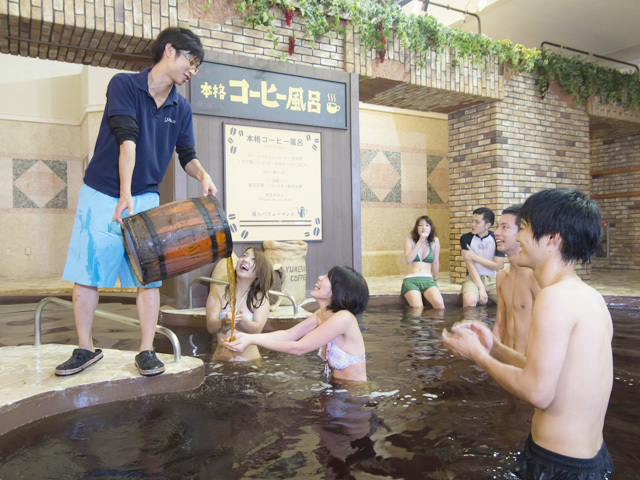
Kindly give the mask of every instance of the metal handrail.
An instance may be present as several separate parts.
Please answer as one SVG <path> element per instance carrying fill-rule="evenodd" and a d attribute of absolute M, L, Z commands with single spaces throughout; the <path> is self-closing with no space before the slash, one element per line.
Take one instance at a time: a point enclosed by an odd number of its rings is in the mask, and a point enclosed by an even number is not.
<path fill-rule="evenodd" d="M 43 308 L 49 303 L 55 303 L 59 305 L 73 309 L 73 302 L 54 297 L 46 297 L 40 301 L 36 309 L 35 318 L 35 347 L 41 347 L 41 316 Z M 164 326 L 156 325 L 156 331 L 168 337 L 173 346 L 174 354 L 174 361 L 177 362 L 181 360 L 181 349 L 179 340 L 175 333 Z M 140 327 L 139 321 L 135 319 L 121 315 L 96 309 L 95 315 L 129 325 Z"/>
<path fill-rule="evenodd" d="M 543 41 L 540 48 L 543 49 L 545 45 L 547 45 L 559 48 L 568 50 L 590 56 L 602 59 L 616 63 L 624 64 L 625 65 L 636 69 L 636 73 L 640 73 L 640 68 L 638 65 L 624 61 L 600 55 L 590 52 L 585 51 L 562 45 L 550 42 Z"/>
<path fill-rule="evenodd" d="M 221 285 L 228 285 L 226 281 L 209 277 L 197 277 L 190 281 L 188 288 L 189 296 L 189 309 L 193 308 L 192 288 L 194 284 L 199 283 L 209 283 Z M 290 295 L 286 293 L 278 291 L 273 290 L 269 290 L 269 294 L 287 298 L 291 301 L 293 307 L 293 311 L 294 315 L 298 315 L 298 307 L 297 303 L 294 298 Z"/>
<path fill-rule="evenodd" d="M 451 6 L 428 1 L 426 1 L 424 5 L 424 10 L 426 14 L 428 7 L 432 5 L 437 7 L 446 8 L 447 10 L 451 10 L 475 17 L 478 23 L 478 34 L 482 34 L 481 29 L 481 20 L 478 14 L 469 12 L 466 10 L 459 9 Z"/>

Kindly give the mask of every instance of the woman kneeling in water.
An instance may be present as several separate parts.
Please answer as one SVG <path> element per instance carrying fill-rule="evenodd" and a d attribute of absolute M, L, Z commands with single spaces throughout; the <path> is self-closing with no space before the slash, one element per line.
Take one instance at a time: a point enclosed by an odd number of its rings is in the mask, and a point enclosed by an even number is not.
<path fill-rule="evenodd" d="M 364 311 L 369 299 L 369 291 L 365 279 L 352 268 L 344 266 L 335 266 L 326 275 L 320 276 L 311 294 L 320 307 L 314 314 L 290 329 L 276 331 L 264 334 L 237 334 L 234 342 L 224 342 L 225 348 L 242 353 L 248 346 L 255 345 L 281 352 L 301 355 L 319 348 L 318 354 L 326 363 L 325 370 L 336 381 L 367 382 L 366 367 L 365 346 L 356 316 Z"/>
<path fill-rule="evenodd" d="M 235 292 L 236 304 L 234 332 L 261 333 L 268 318 L 270 307 L 268 293 L 274 281 L 274 273 L 271 263 L 262 250 L 255 248 L 247 248 L 238 260 L 235 271 Z M 218 338 L 218 347 L 213 355 L 214 360 L 242 361 L 259 359 L 260 355 L 257 347 L 250 348 L 241 355 L 237 355 L 221 347 L 222 341 L 230 336 L 232 313 L 230 284 L 225 285 L 212 285 L 206 304 L 206 322 L 209 333 L 216 333 Z"/>

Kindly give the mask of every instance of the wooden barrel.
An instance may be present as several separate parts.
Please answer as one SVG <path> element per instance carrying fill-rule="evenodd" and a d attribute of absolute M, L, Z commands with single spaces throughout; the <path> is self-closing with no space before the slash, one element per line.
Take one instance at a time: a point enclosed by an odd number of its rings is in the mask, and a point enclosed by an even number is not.
<path fill-rule="evenodd" d="M 232 251 L 232 241 L 230 229 L 226 216 L 217 199 L 211 196 L 196 198 L 169 203 L 131 216 L 123 219 L 122 230 L 126 249 L 138 279 L 143 285 L 182 274 L 231 255 Z"/>

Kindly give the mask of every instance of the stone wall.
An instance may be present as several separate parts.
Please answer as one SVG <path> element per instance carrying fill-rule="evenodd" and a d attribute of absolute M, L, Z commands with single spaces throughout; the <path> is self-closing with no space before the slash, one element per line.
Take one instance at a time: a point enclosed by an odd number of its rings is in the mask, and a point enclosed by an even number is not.
<path fill-rule="evenodd" d="M 494 210 L 497 219 L 501 210 L 514 203 L 522 203 L 530 194 L 542 189 L 564 186 L 577 188 L 590 193 L 589 120 L 584 107 L 575 107 L 571 101 L 553 92 L 548 93 L 544 100 L 536 93 L 534 77 L 513 75 L 505 83 L 505 97 L 503 101 L 496 101 L 462 110 L 450 115 L 449 142 L 451 228 L 450 233 L 451 257 L 451 280 L 459 283 L 467 272 L 460 255 L 459 236 L 469 230 L 472 210 L 485 205 Z M 581 273 L 587 279 L 591 273 L 588 268 L 582 268 Z"/>
<path fill-rule="evenodd" d="M 9 62 L 14 76 L 4 83 L 0 96 L 0 219 L 6 232 L 0 244 L 0 278 L 25 279 L 61 276 L 64 265 L 79 192 L 83 182 L 84 169 L 92 154 L 104 107 L 106 84 L 117 71 L 103 68 L 80 67 L 77 74 L 56 76 L 57 69 L 51 67 L 51 63 L 26 58 L 21 65 L 13 61 Z M 36 75 L 38 80 L 20 81 L 29 77 L 29 73 Z M 7 56 L 3 54 L 0 58 L 0 71 Z"/>
<path fill-rule="evenodd" d="M 593 264 L 595 268 L 611 270 L 640 270 L 640 250 L 637 245 L 640 234 L 640 134 L 609 139 L 594 139 L 591 143 L 591 193 L 601 207 L 603 220 L 609 221 L 609 258 L 596 258 Z"/>
<path fill-rule="evenodd" d="M 448 122 L 446 115 L 419 115 L 415 112 L 379 109 L 365 104 L 360 109 L 361 213 L 363 275 L 368 276 L 400 275 L 405 273 L 404 243 L 417 218 L 426 214 L 432 218 L 441 244 L 440 261 L 440 271 L 449 271 L 449 199 L 447 141 Z"/>
<path fill-rule="evenodd" d="M 254 29 L 244 24 L 239 17 L 238 12 L 233 5 L 233 1 L 223 0 L 212 2 L 211 8 L 205 11 L 202 7 L 207 1 L 197 0 L 181 0 L 178 4 L 178 24 L 193 30 L 199 35 L 205 47 L 209 50 L 240 54 L 249 57 L 261 58 L 269 60 L 284 60 L 298 64 L 346 71 L 344 49 L 345 42 L 343 38 L 324 36 L 316 38 L 314 43 L 303 32 L 303 23 L 300 15 L 294 15 L 290 27 L 286 25 L 283 12 L 273 9 L 276 19 L 275 38 L 278 43 L 276 48 L 263 27 Z M 289 36 L 296 36 L 296 44 L 293 55 L 289 55 Z"/>
<path fill-rule="evenodd" d="M 62 0 L 7 0 L 0 3 L 0 52 L 24 56 L 121 69 L 138 70 L 150 64 L 149 51 L 151 41 L 162 29 L 177 23 L 177 9 L 175 0 L 106 0 L 86 1 Z"/>
<path fill-rule="evenodd" d="M 280 43 L 275 49 L 264 28 L 251 28 L 243 24 L 231 0 L 214 1 L 208 11 L 202 10 L 203 0 L 101 0 L 95 2 L 66 0 L 9 0 L 0 3 L 0 52 L 136 71 L 148 65 L 151 40 L 166 26 L 184 26 L 193 29 L 202 39 L 209 55 L 222 52 L 354 73 L 359 76 L 361 100 L 373 104 L 449 115 L 449 150 L 445 154 L 449 168 L 449 217 L 450 270 L 454 281 L 460 280 L 465 272 L 459 253 L 458 236 L 467 230 L 471 210 L 485 204 L 498 212 L 509 204 L 521 201 L 538 189 L 569 185 L 590 192 L 590 170 L 615 169 L 623 157 L 634 158 L 635 140 L 619 140 L 622 128 L 631 139 L 640 131 L 640 114 L 592 102 L 586 107 L 573 105 L 572 100 L 561 95 L 553 85 L 543 101 L 535 92 L 535 78 L 504 71 L 495 59 L 479 65 L 466 61 L 452 68 L 450 52 L 435 56 L 423 67 L 417 66 L 392 35 L 388 38 L 387 59 L 384 63 L 362 49 L 348 22 L 344 38 L 325 36 L 312 41 L 304 35 L 303 23 L 297 12 L 290 27 L 286 26 L 282 12 L 276 11 L 275 34 Z M 606 215 L 617 218 L 616 224 L 621 225 L 623 213 L 636 212 L 638 195 L 610 196 L 613 187 L 605 187 L 607 175 L 593 176 L 593 188 L 607 197 L 600 200 Z M 590 168 L 590 125 L 593 135 L 594 123 L 614 131 L 591 144 L 597 168 Z M 617 232 L 616 258 L 636 249 L 634 239 Z M 634 265 L 622 259 L 598 262 L 598 266 Z M 363 216 L 363 232 L 375 225 L 375 217 Z M 296 35 L 296 47 L 292 56 L 288 56 L 288 38 Z M 5 158 L 21 158 L 22 153 L 4 151 Z M 84 155 L 80 151 L 73 161 L 82 161 Z M 22 126 L 7 135 L 19 135 Z M 590 272 L 587 267 L 581 273 L 587 278 Z M 622 150 L 613 154 L 614 144 Z M 48 149 L 51 155 L 61 155 Z"/>
<path fill-rule="evenodd" d="M 60 275 L 64 266 L 66 251 L 72 227 L 79 187 L 82 183 L 82 153 L 77 139 L 81 134 L 79 126 L 0 120 L 0 215 L 3 227 L 1 257 L 2 266 L 0 278 L 34 278 Z"/>

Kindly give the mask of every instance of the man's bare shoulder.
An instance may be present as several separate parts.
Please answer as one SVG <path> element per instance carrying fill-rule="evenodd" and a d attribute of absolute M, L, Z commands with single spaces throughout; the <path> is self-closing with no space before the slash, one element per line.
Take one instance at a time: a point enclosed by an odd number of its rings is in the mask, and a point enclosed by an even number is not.
<path fill-rule="evenodd" d="M 496 274 L 496 282 L 501 282 L 507 278 L 509 270 L 509 267 L 507 267 L 497 272 L 497 276 Z"/>
<path fill-rule="evenodd" d="M 504 295 L 506 290 L 508 287 L 507 283 L 510 283 L 509 274 L 509 267 L 498 271 L 496 277 L 496 289 L 499 295 Z"/>
<path fill-rule="evenodd" d="M 585 283 L 577 277 L 565 279 L 542 288 L 535 298 L 535 306 L 536 310 L 549 312 L 557 319 L 566 318 L 574 321 L 581 318 L 598 316 L 603 315 L 609 316 L 607 308 L 603 298 L 596 290 Z"/>
<path fill-rule="evenodd" d="M 523 283 L 527 285 L 528 289 L 533 295 L 535 297 L 537 296 L 541 289 L 535 276 L 532 269 L 525 267 L 520 267 L 520 275 L 519 280 Z"/>
<path fill-rule="evenodd" d="M 593 300 L 602 300 L 602 297 L 598 291 L 584 282 L 579 277 L 575 276 L 564 279 L 545 288 L 555 292 L 557 291 L 567 294 L 565 295 L 584 296 Z"/>

